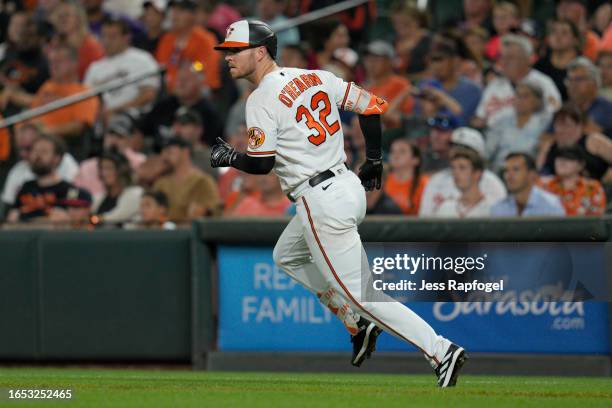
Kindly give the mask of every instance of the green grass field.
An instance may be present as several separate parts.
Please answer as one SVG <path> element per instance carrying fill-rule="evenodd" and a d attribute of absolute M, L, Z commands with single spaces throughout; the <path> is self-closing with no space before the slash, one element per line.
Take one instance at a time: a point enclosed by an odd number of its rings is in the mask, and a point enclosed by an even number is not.
<path fill-rule="evenodd" d="M 123 407 L 236 407 L 246 408 L 305 407 L 377 407 L 381 408 L 402 407 L 468 407 L 472 408 L 523 407 L 612 407 L 612 380 L 603 378 L 492 377 L 488 376 L 461 376 L 457 387 L 453 389 L 437 389 L 433 376 L 409 375 L 256 373 L 242 373 L 101 369 L 0 368 L 0 406 Z M 73 395 L 72 401 L 41 402 L 7 401 L 7 388 L 71 388 Z"/>

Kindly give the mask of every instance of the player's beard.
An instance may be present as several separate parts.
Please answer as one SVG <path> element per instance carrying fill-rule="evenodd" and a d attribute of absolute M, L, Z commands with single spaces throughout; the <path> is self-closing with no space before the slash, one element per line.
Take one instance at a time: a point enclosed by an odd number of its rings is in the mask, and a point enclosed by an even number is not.
<path fill-rule="evenodd" d="M 248 59 L 248 64 L 243 64 L 243 68 L 244 67 L 241 71 L 235 66 L 233 72 L 230 68 L 230 75 L 231 73 L 233 79 L 240 79 L 247 78 L 252 75 L 255 71 L 256 67 L 256 63 L 253 57 Z"/>
<path fill-rule="evenodd" d="M 232 78 L 235 79 L 241 79 L 248 78 L 255 70 L 253 67 L 252 69 L 243 71 L 236 74 L 232 74 Z M 231 70 L 230 73 L 232 72 Z"/>

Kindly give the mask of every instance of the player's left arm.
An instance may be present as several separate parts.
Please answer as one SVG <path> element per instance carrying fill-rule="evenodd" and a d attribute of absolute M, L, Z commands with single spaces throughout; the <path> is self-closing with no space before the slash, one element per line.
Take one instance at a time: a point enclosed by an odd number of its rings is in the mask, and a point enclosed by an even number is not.
<path fill-rule="evenodd" d="M 323 71 L 330 86 L 332 95 L 339 109 L 357 113 L 360 126 L 365 139 L 366 151 L 366 161 L 359 169 L 359 176 L 366 191 L 382 188 L 382 154 L 381 141 L 382 137 L 381 116 L 388 110 L 389 104 L 383 99 L 365 90 L 351 82 L 346 82 L 332 74 Z"/>
<path fill-rule="evenodd" d="M 362 182 L 362 184 L 367 191 L 382 188 L 382 174 L 383 172 L 381 138 L 382 140 L 381 119 L 381 114 L 386 110 L 387 102 L 373 95 L 371 103 L 375 106 L 381 108 L 381 113 L 367 113 L 358 115 L 359 124 L 365 139 L 366 155 L 366 162 L 360 167 L 358 175 Z M 376 99 L 383 101 L 382 108 Z"/>

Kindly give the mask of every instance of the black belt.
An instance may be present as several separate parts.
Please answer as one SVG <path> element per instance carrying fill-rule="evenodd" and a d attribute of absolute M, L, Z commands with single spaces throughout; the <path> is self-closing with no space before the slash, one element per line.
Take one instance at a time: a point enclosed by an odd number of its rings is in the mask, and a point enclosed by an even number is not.
<path fill-rule="evenodd" d="M 323 182 L 335 176 L 335 174 L 332 170 L 328 169 L 328 170 L 322 172 L 316 175 L 309 179 L 309 184 L 312 188 Z M 290 195 L 292 194 L 287 194 L 287 196 L 291 202 L 295 202 L 295 199 Z M 345 166 L 348 170 L 349 169 L 347 164 L 345 162 Z"/>

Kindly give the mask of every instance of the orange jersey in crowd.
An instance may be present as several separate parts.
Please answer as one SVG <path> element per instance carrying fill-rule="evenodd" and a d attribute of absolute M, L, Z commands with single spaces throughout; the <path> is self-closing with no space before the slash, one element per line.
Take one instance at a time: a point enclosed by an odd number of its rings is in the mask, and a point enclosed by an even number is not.
<path fill-rule="evenodd" d="M 164 34 L 159 43 L 157 48 L 155 57 L 160 64 L 165 65 L 167 69 L 166 76 L 167 86 L 171 91 L 174 87 L 177 69 L 183 61 L 198 61 L 202 62 L 205 75 L 205 81 L 207 85 L 214 89 L 219 88 L 221 84 L 220 75 L 220 64 L 221 54 L 213 49 L 217 42 L 216 37 L 211 32 L 199 27 L 194 27 L 184 47 L 178 49 L 176 35 L 171 32 Z"/>
<path fill-rule="evenodd" d="M 97 97 L 93 97 L 80 102 L 46 114 L 35 119 L 36 122 L 41 122 L 47 127 L 53 127 L 75 121 L 92 126 L 97 116 L 99 105 L 99 101 Z M 43 84 L 34 97 L 31 108 L 33 108 L 44 105 L 55 100 L 82 92 L 88 89 L 88 87 L 79 83 L 62 84 L 49 80 Z"/>
<path fill-rule="evenodd" d="M 400 208 L 405 215 L 417 215 L 419 211 L 421 199 L 424 189 L 428 181 L 428 177 L 423 175 L 420 176 L 418 185 L 411 201 L 410 196 L 412 189 L 412 180 L 403 181 L 399 181 L 393 173 L 389 173 L 384 185 L 384 191 Z"/>
<path fill-rule="evenodd" d="M 558 196 L 565 210 L 567 215 L 603 215 L 606 204 L 606 197 L 602 187 L 599 181 L 592 179 L 581 177 L 573 190 L 565 190 L 558 178 L 554 177 L 548 180 L 544 180 L 540 183 L 544 189 Z"/>
<path fill-rule="evenodd" d="M 384 99 L 389 103 L 390 103 L 402 93 L 411 87 L 410 81 L 398 75 L 390 75 L 383 83 L 373 86 L 368 87 L 367 90 L 373 94 Z M 412 96 L 408 96 L 401 104 L 401 111 L 406 114 L 412 113 L 414 102 Z"/>

